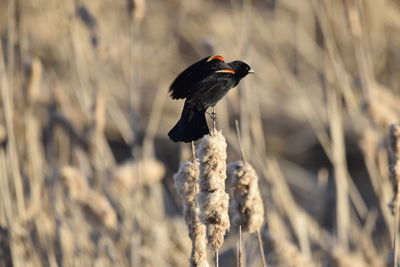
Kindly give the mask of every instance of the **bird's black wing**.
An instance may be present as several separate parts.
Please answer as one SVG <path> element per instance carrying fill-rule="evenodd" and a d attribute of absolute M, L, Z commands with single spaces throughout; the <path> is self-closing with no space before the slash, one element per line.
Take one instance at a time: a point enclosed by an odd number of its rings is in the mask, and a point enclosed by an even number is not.
<path fill-rule="evenodd" d="M 224 62 L 224 58 L 220 56 L 209 56 L 195 63 L 179 74 L 172 84 L 169 90 L 173 99 L 179 99 L 186 98 L 191 92 L 190 88 L 193 88 L 193 85 L 204 79 L 208 76 L 212 74 L 214 71 L 219 69 Z"/>
<path fill-rule="evenodd" d="M 236 84 L 234 75 L 234 71 L 231 69 L 223 69 L 215 71 L 204 79 L 195 84 L 189 89 L 190 95 L 187 96 L 187 101 L 195 103 L 203 108 L 207 108 L 214 105 Z"/>

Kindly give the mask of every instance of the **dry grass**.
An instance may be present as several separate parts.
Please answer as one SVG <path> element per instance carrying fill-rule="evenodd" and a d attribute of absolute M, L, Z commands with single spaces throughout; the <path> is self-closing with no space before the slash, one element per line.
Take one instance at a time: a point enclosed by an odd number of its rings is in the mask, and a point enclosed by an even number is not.
<path fill-rule="evenodd" d="M 393 238 L 397 232 L 391 211 L 387 206 L 394 194 L 389 171 L 388 143 L 389 125 L 400 122 L 399 55 L 400 5 L 396 0 L 292 1 L 287 0 L 251 1 L 154 1 L 134 0 L 114 2 L 104 1 L 9 0 L 0 2 L 0 266 L 187 266 L 191 248 L 172 178 L 180 162 L 190 160 L 189 147 L 172 143 L 165 135 L 178 118 L 182 103 L 170 100 L 167 89 L 171 81 L 185 66 L 206 55 L 220 54 L 229 60 L 241 59 L 249 63 L 258 75 L 246 78 L 217 105 L 218 127 L 226 137 L 228 162 L 239 158 L 240 148 L 235 136 L 234 119 L 240 120 L 243 149 L 260 178 L 260 193 L 264 201 L 266 226 L 261 233 L 269 266 L 394 266 Z M 234 266 L 236 258 L 234 254 L 238 236 L 236 231 L 229 231 L 220 250 L 220 266 Z M 256 236 L 243 235 L 243 246 L 247 266 L 261 266 Z"/>

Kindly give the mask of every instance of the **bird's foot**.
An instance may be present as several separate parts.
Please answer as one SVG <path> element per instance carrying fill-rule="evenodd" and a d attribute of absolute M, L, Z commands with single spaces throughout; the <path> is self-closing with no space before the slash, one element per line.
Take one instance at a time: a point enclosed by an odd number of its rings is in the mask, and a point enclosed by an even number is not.
<path fill-rule="evenodd" d="M 207 113 L 214 122 L 216 119 L 216 113 L 215 112 L 211 112 L 210 114 L 210 112 L 206 112 L 206 115 Z"/>

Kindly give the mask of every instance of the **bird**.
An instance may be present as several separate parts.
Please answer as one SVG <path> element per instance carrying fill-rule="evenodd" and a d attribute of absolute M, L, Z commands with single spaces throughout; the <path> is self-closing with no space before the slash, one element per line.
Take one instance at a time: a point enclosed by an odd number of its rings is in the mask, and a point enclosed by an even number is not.
<path fill-rule="evenodd" d="M 224 57 L 218 55 L 206 57 L 188 67 L 176 77 L 169 89 L 170 95 L 172 99 L 185 99 L 183 110 L 180 119 L 173 128 L 169 131 L 168 135 L 171 140 L 175 142 L 187 142 L 196 141 L 205 135 L 210 133 L 206 119 L 206 112 L 209 107 L 215 107 L 216 103 L 225 96 L 230 89 L 238 85 L 241 79 L 250 74 L 255 73 L 248 64 L 242 61 L 238 60 L 232 62 L 226 63 Z M 208 115 L 215 121 L 216 115 L 214 112 Z"/>

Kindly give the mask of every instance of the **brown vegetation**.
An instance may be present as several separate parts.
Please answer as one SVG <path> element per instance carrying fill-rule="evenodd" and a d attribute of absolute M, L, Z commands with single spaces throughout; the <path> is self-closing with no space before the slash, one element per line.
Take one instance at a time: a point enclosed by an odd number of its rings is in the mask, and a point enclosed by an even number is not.
<path fill-rule="evenodd" d="M 200 1 L 154 0 L 103 1 L 9 0 L 0 2 L 0 266 L 187 266 L 191 245 L 181 213 L 181 203 L 174 188 L 173 174 L 177 172 L 179 163 L 192 159 L 189 145 L 172 143 L 165 135 L 178 118 L 182 103 L 168 98 L 168 87 L 173 78 L 190 63 L 211 54 L 221 54 L 228 60 L 243 59 L 258 73 L 244 80 L 239 87 L 232 90 L 216 107 L 218 129 L 222 130 L 227 144 L 223 163 L 239 159 L 240 151 L 233 126 L 235 118 L 240 121 L 243 150 L 258 175 L 260 194 L 265 206 L 265 227 L 260 229 L 269 266 L 393 266 L 395 254 L 392 241 L 398 230 L 388 205 L 397 189 L 388 177 L 394 178 L 394 161 L 389 158 L 388 148 L 394 143 L 388 141 L 390 125 L 400 123 L 400 73 L 400 4 L 394 0 L 293 1 L 287 0 Z M 219 244 L 220 266 L 234 266 L 238 233 L 232 229 Z M 261 266 L 257 236 L 243 234 L 243 248 L 247 266 Z M 397 202 L 392 202 L 392 209 L 398 217 Z M 227 199 L 220 181 L 220 197 Z M 222 182 L 225 169 L 219 165 Z"/>

